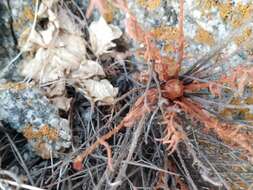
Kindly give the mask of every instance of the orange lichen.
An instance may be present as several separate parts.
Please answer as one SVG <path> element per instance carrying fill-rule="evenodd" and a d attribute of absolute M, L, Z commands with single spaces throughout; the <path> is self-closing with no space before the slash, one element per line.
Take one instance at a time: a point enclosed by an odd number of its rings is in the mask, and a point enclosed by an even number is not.
<path fill-rule="evenodd" d="M 233 5 L 231 0 L 227 0 L 226 2 L 222 2 L 214 0 L 197 0 L 197 3 L 203 15 L 208 15 L 208 13 L 211 9 L 215 8 L 219 10 L 220 18 L 221 16 L 222 20 L 226 21 L 229 16 L 231 15 L 232 11 Z"/>
<path fill-rule="evenodd" d="M 201 9 L 201 10 L 203 14 L 206 10 L 210 10 L 210 9 L 215 7 L 217 6 L 219 2 L 212 0 L 197 0 L 196 3 Z"/>
<path fill-rule="evenodd" d="M 174 52 L 175 50 L 174 44 L 173 46 L 171 43 L 167 43 L 169 44 L 165 44 L 164 47 L 164 51 L 169 53 L 170 52 Z"/>
<path fill-rule="evenodd" d="M 18 31 L 22 28 L 22 30 L 24 26 L 28 26 L 26 24 L 27 22 L 32 23 L 34 19 L 34 12 L 32 8 L 33 7 L 27 6 L 26 5 L 23 9 L 23 12 L 22 10 L 18 20 L 14 20 L 13 25 L 14 29 Z"/>
<path fill-rule="evenodd" d="M 113 21 L 116 10 L 115 7 L 114 8 L 110 2 L 109 1 L 106 5 L 106 10 L 103 14 L 102 16 L 103 16 L 108 23 L 111 23 Z"/>
<path fill-rule="evenodd" d="M 247 121 L 252 124 L 253 124 L 253 114 L 249 108 L 245 108 L 237 109 L 226 108 L 220 112 L 221 115 L 227 118 L 233 118 L 233 116 L 239 116 L 243 119 Z M 242 99 L 239 97 L 235 97 L 237 98 L 233 98 L 230 102 L 231 105 L 242 105 L 240 104 L 248 105 L 252 105 L 253 103 L 253 99 L 252 97 L 244 98 L 246 99 Z"/>
<path fill-rule="evenodd" d="M 26 6 L 25 8 L 24 6 L 23 15 L 25 18 L 26 19 L 30 21 L 33 21 L 34 17 L 34 14 L 32 8 L 28 6 Z"/>
<path fill-rule="evenodd" d="M 202 14 L 207 15 L 209 15 L 208 14 L 212 8 L 214 8 L 218 9 L 219 13 L 220 16 L 223 21 L 228 23 L 228 24 L 234 28 L 240 27 L 242 23 L 249 19 L 252 15 L 253 6 L 252 2 L 246 3 L 238 2 L 235 4 L 234 5 L 232 0 L 227 0 L 223 2 L 219 1 L 211 0 L 198 0 L 198 4 L 202 13 Z"/>
<path fill-rule="evenodd" d="M 150 32 L 153 37 L 159 40 L 171 41 L 177 39 L 179 36 L 178 28 L 174 27 L 166 26 L 161 26 L 159 27 L 153 28 Z"/>
<path fill-rule="evenodd" d="M 137 0 L 137 3 L 143 7 L 147 8 L 147 9 L 152 11 L 153 10 L 154 10 L 160 6 L 161 2 L 161 0 Z"/>
<path fill-rule="evenodd" d="M 249 97 L 244 100 L 245 104 L 252 105 L 253 103 L 253 97 Z"/>
<path fill-rule="evenodd" d="M 155 38 L 153 39 L 164 41 L 166 43 L 164 49 L 165 52 L 171 52 L 175 51 L 175 40 L 179 38 L 179 31 L 177 27 L 164 26 L 160 26 L 160 27 L 153 28 L 150 32 L 150 34 Z"/>
<path fill-rule="evenodd" d="M 253 6 L 252 3 L 243 4 L 240 2 L 233 6 L 231 2 L 229 1 L 225 2 L 227 3 L 222 3 L 218 5 L 219 12 L 221 17 L 224 21 L 226 21 L 234 28 L 240 27 L 242 23 L 250 18 L 252 15 Z"/>
<path fill-rule="evenodd" d="M 33 126 L 29 125 L 23 130 L 23 134 L 28 140 L 35 139 L 43 139 L 41 138 L 46 137 L 50 140 L 56 141 L 58 138 L 58 133 L 56 129 L 51 128 L 46 124 L 38 130 L 36 132 L 33 128 Z"/>
<path fill-rule="evenodd" d="M 241 114 L 238 112 L 241 110 L 237 109 L 226 108 L 224 109 L 220 112 L 221 116 L 228 118 L 232 118 L 233 116 Z M 242 101 L 240 98 L 236 97 L 237 98 L 233 98 L 229 103 L 232 105 L 239 105 L 243 102 Z"/>
<path fill-rule="evenodd" d="M 245 42 L 249 39 L 252 34 L 252 29 L 250 28 L 248 28 L 244 30 L 242 35 L 236 37 L 234 41 L 235 41 L 235 42 L 238 46 Z"/>
<path fill-rule="evenodd" d="M 0 84 L 0 89 L 6 89 L 4 90 L 10 89 L 17 90 L 21 90 L 31 87 L 31 84 L 23 83 L 7 82 L 9 83 L 6 83 Z"/>
<path fill-rule="evenodd" d="M 200 43 L 211 46 L 213 45 L 215 41 L 213 35 L 209 32 L 200 27 L 197 30 L 195 37 L 195 40 Z"/>
<path fill-rule="evenodd" d="M 241 26 L 242 23 L 247 20 L 252 16 L 253 7 L 252 3 L 244 4 L 243 4 L 239 2 L 234 8 L 233 11 L 231 21 L 231 25 L 233 28 L 237 28 L 237 27 Z"/>
<path fill-rule="evenodd" d="M 225 117 L 228 118 L 233 118 L 233 116 L 239 116 L 243 119 L 251 123 L 253 123 L 253 113 L 250 112 L 252 111 L 248 108 L 237 109 L 225 108 L 226 109 L 222 110 L 220 114 Z M 251 97 L 250 97 L 243 99 L 239 97 L 235 97 L 237 98 L 233 98 L 230 102 L 230 104 L 234 105 L 238 105 L 242 104 L 247 105 L 252 105 L 253 103 L 253 98 Z"/>
<path fill-rule="evenodd" d="M 232 13 L 233 15 L 232 10 L 233 12 L 233 6 L 231 1 L 229 0 L 227 2 L 223 3 L 216 4 L 218 5 L 217 7 L 219 11 L 220 17 L 225 21 L 229 18 Z"/>
<path fill-rule="evenodd" d="M 253 119 L 253 115 L 248 108 L 247 110 L 244 114 L 245 120 L 250 121 L 252 121 L 250 123 L 252 124 Z"/>

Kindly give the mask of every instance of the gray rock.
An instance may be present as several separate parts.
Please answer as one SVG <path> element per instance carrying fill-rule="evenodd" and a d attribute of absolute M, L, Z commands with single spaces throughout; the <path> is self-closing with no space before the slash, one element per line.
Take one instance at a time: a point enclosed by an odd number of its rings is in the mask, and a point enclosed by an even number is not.
<path fill-rule="evenodd" d="M 64 119 L 59 116 L 58 109 L 51 105 L 48 99 L 43 95 L 39 89 L 31 88 L 25 88 L 24 86 L 13 83 L 8 83 L 0 85 L 0 119 L 6 123 L 8 123 L 10 127 L 16 130 L 24 135 L 37 153 L 39 155 L 43 158 L 50 158 L 50 156 L 56 157 L 59 155 L 58 153 L 69 147 L 71 143 L 71 138 L 69 126 L 68 121 Z"/>

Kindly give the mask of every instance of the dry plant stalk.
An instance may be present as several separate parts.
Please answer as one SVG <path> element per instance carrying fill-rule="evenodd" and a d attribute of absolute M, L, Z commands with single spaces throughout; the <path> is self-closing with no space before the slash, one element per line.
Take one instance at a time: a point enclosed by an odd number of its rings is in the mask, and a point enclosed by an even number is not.
<path fill-rule="evenodd" d="M 118 126 L 114 128 L 109 132 L 101 137 L 98 137 L 98 140 L 94 143 L 81 154 L 76 157 L 74 161 L 73 166 L 76 170 L 80 170 L 84 167 L 82 163 L 85 157 L 89 155 L 101 144 L 105 146 L 104 142 L 119 132 L 122 128 L 127 127 L 131 127 L 136 121 L 140 120 L 143 115 L 146 114 L 150 113 L 153 109 L 152 107 L 157 103 L 158 91 L 155 89 L 149 91 L 146 95 L 146 100 L 148 101 L 145 101 L 145 97 L 140 97 L 136 102 L 131 110 L 121 122 Z M 106 145 L 108 156 L 108 162 L 110 162 L 111 154 L 110 156 L 111 151 L 108 151 L 109 147 Z M 110 169 L 111 167 L 111 163 L 107 166 L 109 166 Z"/>
<path fill-rule="evenodd" d="M 108 159 L 108 168 L 112 171 L 113 171 L 112 156 L 112 152 L 110 146 L 106 141 L 99 139 L 100 140 L 100 144 L 104 146 L 106 148 Z"/>
<path fill-rule="evenodd" d="M 165 190 L 170 189 L 167 187 L 167 183 L 168 179 L 165 177 L 169 177 L 170 176 L 165 176 L 167 175 L 163 172 L 158 172 L 158 179 L 155 185 L 154 190 Z M 189 189 L 186 183 L 182 180 L 180 176 L 176 176 L 174 177 L 175 181 L 175 186 L 180 190 L 189 190 Z M 176 172 L 177 172 L 177 169 L 175 165 L 171 160 L 165 159 L 165 169 L 169 171 Z"/>

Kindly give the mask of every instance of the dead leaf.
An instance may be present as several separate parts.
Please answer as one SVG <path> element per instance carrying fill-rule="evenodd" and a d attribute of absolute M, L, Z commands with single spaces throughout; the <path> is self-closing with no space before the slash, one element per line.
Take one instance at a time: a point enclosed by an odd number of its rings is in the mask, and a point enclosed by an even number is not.
<path fill-rule="evenodd" d="M 88 80 L 83 81 L 83 84 L 85 88 L 84 93 L 91 97 L 96 101 L 101 101 L 110 104 L 112 104 L 118 92 L 118 89 L 113 87 L 109 81 L 105 79 L 98 81 L 90 79 Z"/>
<path fill-rule="evenodd" d="M 117 27 L 113 25 L 108 25 L 103 17 L 101 16 L 99 20 L 97 21 L 92 22 L 90 26 L 89 25 L 89 30 L 91 45 L 94 52 L 97 56 L 110 52 L 108 50 L 116 46 L 116 44 L 112 42 L 114 40 L 120 38 L 121 34 L 122 36 L 122 31 Z"/>
<path fill-rule="evenodd" d="M 63 110 L 68 111 L 70 107 L 71 98 L 67 98 L 63 96 L 59 96 L 61 97 L 56 97 L 49 100 L 54 104 L 52 105 L 54 105 L 58 108 Z"/>
<path fill-rule="evenodd" d="M 66 78 L 66 77 L 70 72 L 79 68 L 81 62 L 85 62 L 86 60 L 85 56 L 86 50 L 84 39 L 79 36 L 73 35 L 62 34 L 62 35 L 57 37 L 55 41 L 49 45 L 51 46 L 47 48 L 42 47 L 38 48 L 36 52 L 35 57 L 29 60 L 24 60 L 22 65 L 21 70 L 22 75 L 27 76 L 41 83 L 45 83 L 57 80 L 62 78 Z M 35 44 L 38 45 L 40 44 Z"/>
<path fill-rule="evenodd" d="M 71 78 L 75 79 L 79 79 L 81 80 L 90 78 L 97 75 L 104 76 L 105 76 L 105 74 L 101 65 L 97 62 L 91 60 L 87 60 L 87 62 L 80 64 L 80 65 L 79 69 L 72 72 L 71 74 Z"/>
<path fill-rule="evenodd" d="M 64 9 L 59 9 L 58 16 L 59 24 L 59 28 L 71 34 L 76 34 L 74 35 L 82 36 L 81 26 L 80 28 L 79 25 L 75 24 L 75 22 L 73 18 L 69 15 L 68 16 L 68 12 Z"/>
<path fill-rule="evenodd" d="M 45 30 L 36 30 L 29 34 L 26 30 L 19 41 L 21 48 L 28 52 L 28 56 L 25 57 L 20 68 L 22 75 L 29 79 L 33 79 L 37 83 L 43 84 L 44 88 L 46 94 L 57 107 L 66 110 L 68 109 L 69 99 L 65 98 L 65 85 L 68 83 L 74 86 L 78 86 L 80 90 L 85 91 L 85 96 L 93 101 L 102 101 L 106 103 L 111 103 L 116 95 L 118 90 L 112 86 L 108 80 L 99 80 L 99 77 L 105 76 L 102 66 L 98 62 L 86 59 L 86 43 L 79 25 L 75 23 L 66 10 L 62 8 L 58 9 L 53 7 L 57 1 L 51 1 L 44 4 L 42 0 L 40 11 L 43 18 L 48 17 L 49 21 Z M 119 28 L 107 25 L 104 19 L 101 17 L 99 21 L 92 24 L 91 23 L 90 30 L 92 36 L 92 46 L 98 55 L 107 52 L 108 49 L 116 45 L 110 41 L 121 36 L 122 33 Z M 98 80 L 93 80 L 94 76 Z M 34 54 L 34 57 L 30 56 Z"/>
<path fill-rule="evenodd" d="M 66 85 L 65 81 L 61 81 L 63 82 L 58 82 L 55 84 L 54 84 L 44 87 L 45 91 L 47 97 L 52 98 L 58 96 L 64 96 L 65 92 L 65 85 Z"/>

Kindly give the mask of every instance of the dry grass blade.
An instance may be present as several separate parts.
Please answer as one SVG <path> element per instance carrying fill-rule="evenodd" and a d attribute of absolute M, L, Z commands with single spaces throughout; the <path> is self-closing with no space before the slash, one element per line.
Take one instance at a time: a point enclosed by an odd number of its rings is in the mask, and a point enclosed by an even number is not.
<path fill-rule="evenodd" d="M 132 127 L 142 116 L 147 114 L 151 112 L 153 107 L 157 100 L 157 90 L 153 89 L 152 89 L 147 92 L 146 96 L 143 96 L 138 99 L 131 110 L 121 122 L 121 123 L 106 134 L 98 138 L 98 140 L 94 143 L 81 154 L 76 157 L 73 163 L 73 167 L 77 170 L 81 170 L 83 168 L 82 163 L 84 159 L 85 158 L 89 155 L 103 142 L 107 140 L 119 132 L 122 128 L 127 127 Z"/>

